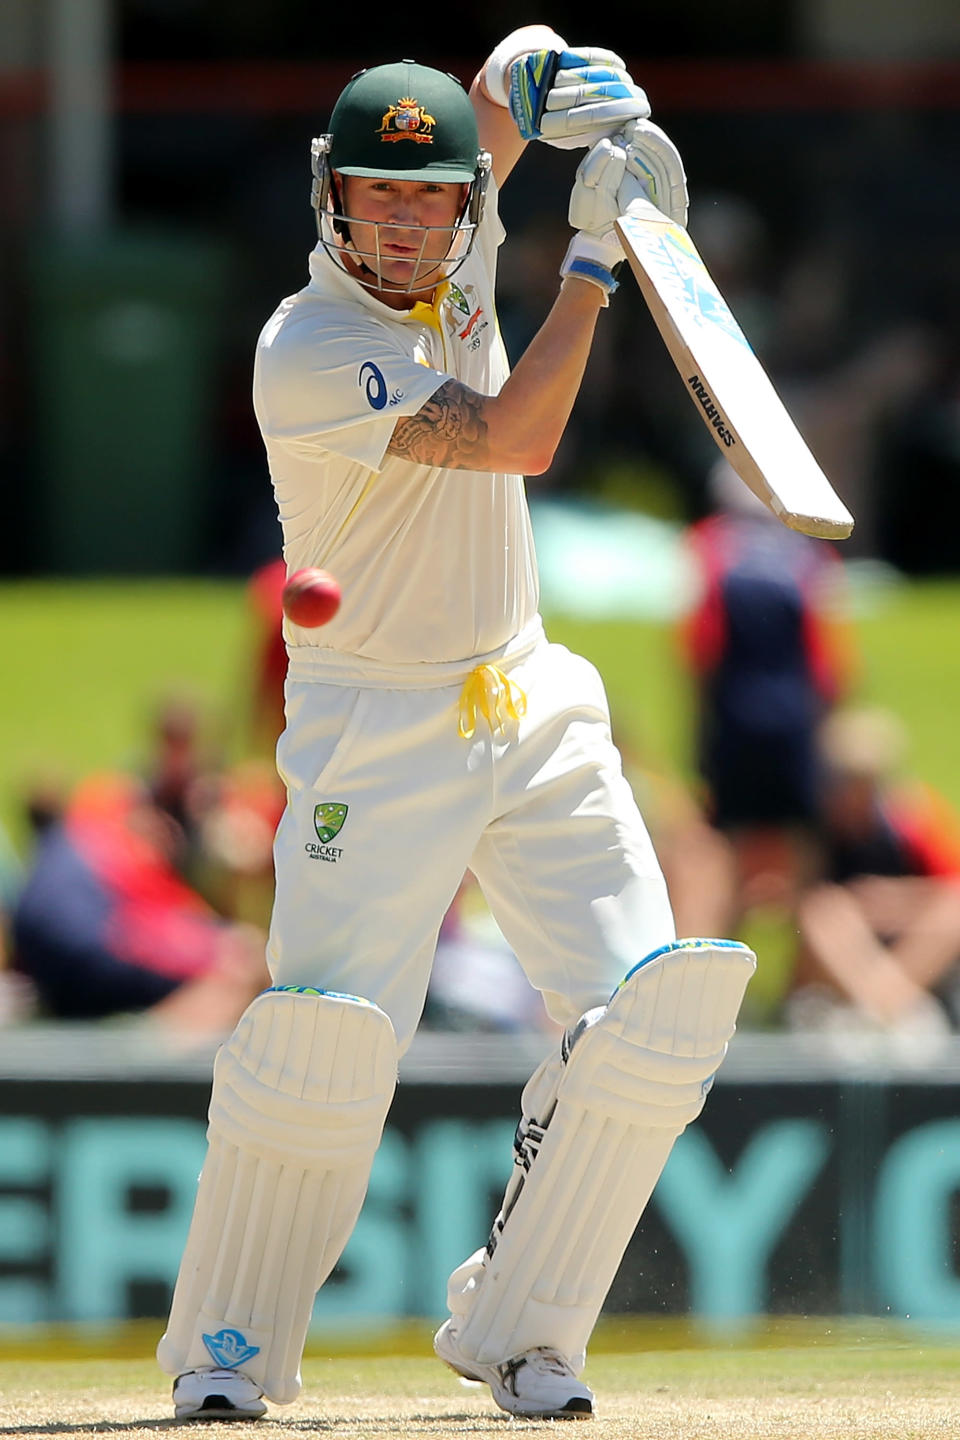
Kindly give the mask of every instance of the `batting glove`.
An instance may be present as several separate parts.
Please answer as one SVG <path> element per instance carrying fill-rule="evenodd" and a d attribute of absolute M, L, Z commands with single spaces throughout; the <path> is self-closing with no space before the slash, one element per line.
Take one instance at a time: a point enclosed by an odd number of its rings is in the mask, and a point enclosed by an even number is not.
<path fill-rule="evenodd" d="M 647 196 L 643 182 L 627 170 L 627 152 L 625 147 L 604 137 L 596 143 L 580 163 L 571 194 L 568 215 L 570 223 L 577 232 L 571 241 L 561 267 L 561 275 L 574 275 L 598 285 L 608 296 L 618 287 L 613 271 L 625 257 L 613 224 L 633 200 Z"/>
<path fill-rule="evenodd" d="M 558 148 L 583 148 L 591 145 L 601 136 L 612 135 L 632 119 L 648 117 L 651 109 L 645 92 L 633 82 L 621 57 L 609 50 L 595 47 L 569 48 L 561 37 L 544 26 L 529 26 L 512 33 L 493 51 L 484 68 L 484 86 L 491 100 L 510 109 L 523 139 L 540 139 Z"/>
<path fill-rule="evenodd" d="M 661 211 L 681 226 L 686 226 L 689 200 L 685 173 L 679 151 L 663 130 L 643 118 L 631 121 L 617 138 L 617 143 L 626 146 L 626 174 L 640 183 L 644 194 Z"/>

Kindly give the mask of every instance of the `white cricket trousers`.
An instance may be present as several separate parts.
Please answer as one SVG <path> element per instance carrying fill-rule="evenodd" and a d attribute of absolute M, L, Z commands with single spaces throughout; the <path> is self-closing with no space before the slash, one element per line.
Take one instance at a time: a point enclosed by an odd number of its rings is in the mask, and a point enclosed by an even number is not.
<path fill-rule="evenodd" d="M 293 658 L 286 688 L 287 724 L 276 753 L 289 798 L 275 841 L 276 893 L 267 956 L 274 984 L 313 986 L 370 999 L 390 1016 L 402 1055 L 413 1037 L 422 1011 L 440 924 L 468 867 L 477 878 L 493 915 L 554 1020 L 565 1026 L 607 999 L 628 970 L 652 950 L 677 938 L 663 876 L 611 737 L 609 712 L 602 680 L 590 662 L 541 637 L 530 646 L 498 657 L 495 664 L 525 699 L 525 712 L 499 732 L 478 714 L 474 735 L 465 739 L 458 730 L 459 701 L 470 667 L 416 667 L 442 682 L 427 686 L 390 671 L 350 671 L 347 665 L 303 679 L 304 667 Z"/>

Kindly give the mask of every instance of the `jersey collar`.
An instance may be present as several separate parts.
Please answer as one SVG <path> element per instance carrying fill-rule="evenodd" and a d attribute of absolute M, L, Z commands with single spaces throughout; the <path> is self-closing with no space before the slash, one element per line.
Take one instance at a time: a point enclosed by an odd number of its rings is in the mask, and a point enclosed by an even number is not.
<path fill-rule="evenodd" d="M 348 298 L 385 320 L 402 323 L 411 322 L 427 325 L 440 332 L 439 310 L 450 289 L 449 281 L 441 281 L 436 287 L 432 304 L 417 300 L 409 310 L 396 310 L 379 300 L 330 257 L 322 243 L 318 242 L 309 257 L 310 280 L 307 287 L 310 292 L 326 297 Z"/>

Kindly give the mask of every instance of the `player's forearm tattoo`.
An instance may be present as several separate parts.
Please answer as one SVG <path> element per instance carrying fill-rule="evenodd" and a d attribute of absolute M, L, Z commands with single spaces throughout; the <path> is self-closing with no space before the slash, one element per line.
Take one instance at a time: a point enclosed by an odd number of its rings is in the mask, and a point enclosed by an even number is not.
<path fill-rule="evenodd" d="M 482 414 L 486 398 L 458 381 L 449 379 L 431 396 L 416 414 L 399 420 L 388 447 L 388 452 L 423 465 L 467 469 L 485 469 L 489 452 L 487 440 L 487 423 Z"/>

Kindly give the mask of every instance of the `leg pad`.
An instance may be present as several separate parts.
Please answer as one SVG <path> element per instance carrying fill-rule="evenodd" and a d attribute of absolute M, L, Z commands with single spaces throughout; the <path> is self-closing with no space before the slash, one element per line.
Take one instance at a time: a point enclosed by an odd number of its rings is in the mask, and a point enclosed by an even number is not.
<path fill-rule="evenodd" d="M 547 1061 L 526 1086 L 515 1168 L 486 1252 L 479 1252 L 452 1274 L 448 1297 L 460 1353 L 483 1363 L 498 1363 L 537 1346 L 557 1347 L 577 1369 L 583 1366 L 587 1342 L 626 1247 L 679 1134 L 699 1114 L 731 1036 L 747 982 L 755 969 L 755 955 L 737 942 L 686 940 L 656 950 L 627 976 L 606 1007 L 588 1013 L 565 1038 L 564 1055 Z"/>
<path fill-rule="evenodd" d="M 293 1401 L 300 1389 L 299 1364 L 316 1292 L 338 1260 L 358 1216 L 396 1082 L 398 1055 L 391 1021 L 378 1007 L 358 998 L 303 990 L 268 990 L 253 1002 L 216 1060 L 209 1116 L 209 1148 L 166 1333 L 158 1346 L 159 1365 L 171 1375 L 212 1365 L 243 1371 L 277 1403 Z"/>

